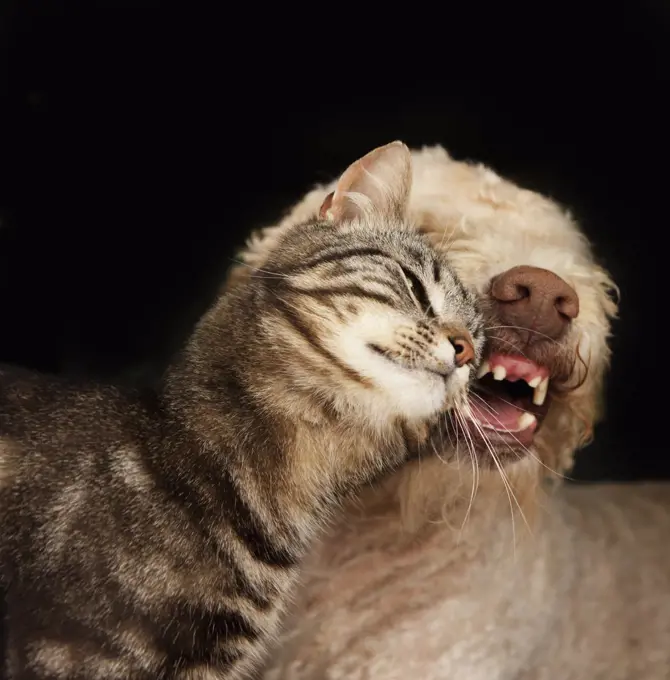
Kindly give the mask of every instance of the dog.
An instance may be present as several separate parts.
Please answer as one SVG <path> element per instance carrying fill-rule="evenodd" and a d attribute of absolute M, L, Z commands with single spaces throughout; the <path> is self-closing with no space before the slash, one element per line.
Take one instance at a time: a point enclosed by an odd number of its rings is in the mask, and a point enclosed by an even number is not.
<path fill-rule="evenodd" d="M 610 361 L 608 342 L 617 310 L 616 285 L 595 259 L 589 242 L 568 213 L 550 199 L 505 180 L 488 167 L 454 160 L 441 146 L 414 150 L 410 216 L 415 226 L 448 255 L 465 285 L 478 293 L 487 318 L 488 358 L 479 373 L 482 427 L 448 439 L 434 457 L 415 460 L 351 504 L 304 566 L 303 586 L 283 633 L 261 676 L 264 680 L 460 679 L 475 680 L 668 680 L 670 667 L 670 488 L 661 484 L 577 486 L 562 483 L 577 450 L 589 442 L 602 410 L 603 381 Z M 333 186 L 316 186 L 279 223 L 252 235 L 225 285 L 233 287 L 262 265 L 282 232 L 317 213 Z"/>

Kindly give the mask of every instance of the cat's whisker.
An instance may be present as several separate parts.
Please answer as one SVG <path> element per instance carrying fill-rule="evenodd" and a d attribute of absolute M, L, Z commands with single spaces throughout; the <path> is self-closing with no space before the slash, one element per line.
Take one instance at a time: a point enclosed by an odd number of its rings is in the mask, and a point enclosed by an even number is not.
<path fill-rule="evenodd" d="M 269 291 L 284 305 L 300 315 L 310 316 L 314 318 L 317 318 L 325 322 L 330 322 L 329 318 L 317 312 L 313 308 L 300 307 L 290 302 L 273 290 Z"/>
<path fill-rule="evenodd" d="M 440 439 L 440 444 L 443 450 L 444 446 L 443 427 L 440 427 L 439 431 Z M 446 423 L 446 415 L 443 415 L 444 422 Z"/>
<path fill-rule="evenodd" d="M 492 414 L 498 414 L 499 412 L 479 395 L 475 392 L 470 392 L 468 398 L 475 398 L 481 402 L 482 406 L 487 409 L 488 412 Z M 501 401 L 505 401 L 502 398 Z"/>
<path fill-rule="evenodd" d="M 458 443 L 458 434 L 456 430 L 456 441 L 455 444 L 452 438 L 451 428 L 449 426 L 449 422 L 453 422 L 452 419 L 452 415 L 450 411 L 448 411 L 444 414 L 445 430 L 448 438 L 449 444 L 452 449 L 457 449 Z"/>
<path fill-rule="evenodd" d="M 479 469 L 476 455 L 473 444 L 471 447 L 468 447 L 468 451 L 472 467 L 472 486 L 468 506 L 459 531 L 458 542 L 460 543 L 463 531 L 471 514 L 479 484 Z M 461 421 L 462 426 L 467 428 L 464 417 L 457 408 L 456 415 Z"/>
<path fill-rule="evenodd" d="M 231 261 L 248 268 L 252 270 L 252 272 L 259 272 L 264 274 L 269 275 L 273 278 L 289 279 L 292 278 L 288 275 L 268 270 L 251 265 L 243 261 L 239 260 L 235 258 L 231 258 Z"/>
<path fill-rule="evenodd" d="M 431 442 L 431 447 L 432 445 L 433 452 L 438 459 L 444 464 L 447 465 L 449 461 L 442 457 L 442 455 L 438 452 L 434 442 Z"/>
<path fill-rule="evenodd" d="M 497 412 L 484 400 L 478 395 L 472 392 L 471 396 L 477 397 L 481 402 L 483 407 L 487 409 L 491 415 L 497 422 L 505 432 L 508 435 L 512 436 L 524 453 L 536 461 L 549 472 L 565 480 L 571 480 L 571 478 L 547 465 L 517 438 L 516 434 L 506 428 L 497 416 Z M 505 444 L 512 453 L 517 453 L 508 442 L 504 442 Z M 530 412 L 520 408 L 515 406 L 515 407 L 524 412 Z M 500 399 L 506 403 L 514 406 L 512 403 Z"/>
<path fill-rule="evenodd" d="M 467 425 L 467 420 L 461 411 L 460 407 L 455 407 L 455 414 L 461 424 L 461 428 L 463 432 L 466 443 L 467 444 L 472 455 L 476 455 L 476 448 L 472 436 Z"/>
<path fill-rule="evenodd" d="M 447 229 L 444 229 L 441 241 L 437 247 L 438 250 L 447 251 L 456 232 L 456 225 L 453 225 L 450 232 L 447 231 Z M 446 243 L 445 242 L 445 237 L 447 237 L 447 233 L 450 233 Z"/>
<path fill-rule="evenodd" d="M 506 433 L 514 438 L 518 445 L 523 449 L 524 453 L 535 459 L 549 471 L 553 474 L 557 475 L 565 479 L 570 479 L 545 464 L 527 447 L 516 437 L 515 433 L 506 428 L 497 416 L 500 413 L 495 409 L 480 396 L 474 392 L 470 392 L 469 396 L 478 399 L 482 407 L 486 409 Z M 498 397 L 502 401 L 525 413 L 532 413 L 510 402 Z M 505 442 L 511 452 L 515 452 L 509 443 Z"/>
<path fill-rule="evenodd" d="M 488 449 L 494 463 L 498 470 L 504 486 L 508 499 L 510 511 L 512 530 L 512 534 L 513 552 L 516 558 L 516 528 L 514 508 L 512 502 L 513 493 L 510 489 L 507 477 L 489 441 L 477 423 L 474 423 L 485 445 Z"/>
<path fill-rule="evenodd" d="M 283 280 L 283 276 L 274 275 L 262 274 L 255 272 L 249 275 L 251 279 L 271 280 Z"/>
<path fill-rule="evenodd" d="M 479 400 L 486 409 L 491 413 L 499 414 L 500 413 L 496 410 L 478 394 L 473 391 L 469 393 L 469 396 L 473 397 Z M 520 411 L 524 413 L 534 413 L 503 398 L 498 395 L 497 394 L 495 398 L 506 404 L 512 406 Z"/>
<path fill-rule="evenodd" d="M 514 491 L 507 475 L 494 449 L 480 424 L 474 420 L 470 420 L 479 433 L 492 458 L 492 459 L 498 470 L 506 490 L 510 506 L 512 524 L 513 542 L 515 547 L 516 543 L 516 531 L 514 517 L 514 508 L 511 501 L 516 505 L 527 528 L 532 536 L 532 531 L 519 501 Z"/>
<path fill-rule="evenodd" d="M 571 480 L 572 478 L 554 469 L 547 465 L 516 437 L 515 433 L 506 428 L 497 416 L 498 412 L 479 395 L 474 392 L 470 392 L 470 396 L 478 399 L 482 406 L 488 411 L 501 427 L 505 430 L 506 434 L 511 435 L 524 452 L 524 453 L 532 458 L 542 465 L 546 469 L 553 474 L 564 480 Z M 525 413 L 533 413 L 524 409 L 500 397 L 497 398 L 503 402 Z M 516 452 L 507 441 L 505 444 L 514 454 Z"/>

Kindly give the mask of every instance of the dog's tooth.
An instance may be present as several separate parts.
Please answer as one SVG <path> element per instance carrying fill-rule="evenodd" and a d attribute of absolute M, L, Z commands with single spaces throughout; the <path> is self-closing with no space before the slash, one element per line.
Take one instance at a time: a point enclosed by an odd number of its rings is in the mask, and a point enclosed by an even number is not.
<path fill-rule="evenodd" d="M 477 372 L 477 378 L 481 378 L 487 374 L 491 371 L 490 362 L 486 361 L 481 364 L 481 365 L 478 371 Z"/>
<path fill-rule="evenodd" d="M 544 404 L 547 394 L 549 382 L 549 378 L 546 378 L 541 381 L 539 385 L 535 388 L 533 396 L 533 404 L 540 406 Z"/>
<path fill-rule="evenodd" d="M 528 381 L 528 385 L 533 389 L 538 387 L 542 380 L 542 377 L 539 375 L 532 379 L 532 380 Z"/>
<path fill-rule="evenodd" d="M 498 365 L 493 370 L 493 376 L 495 381 L 501 381 L 505 379 L 507 374 L 506 370 L 504 366 Z"/>
<path fill-rule="evenodd" d="M 536 417 L 532 414 L 528 412 L 525 412 L 519 417 L 517 425 L 520 430 L 524 430 L 531 426 L 532 424 L 536 422 Z"/>

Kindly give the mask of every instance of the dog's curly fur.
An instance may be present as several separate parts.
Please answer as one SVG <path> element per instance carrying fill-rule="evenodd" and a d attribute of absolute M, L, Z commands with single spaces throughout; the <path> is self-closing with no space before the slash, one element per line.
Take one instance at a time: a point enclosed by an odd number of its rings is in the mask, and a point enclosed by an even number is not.
<path fill-rule="evenodd" d="M 504 180 L 487 167 L 454 161 L 440 146 L 413 152 L 414 180 L 409 208 L 412 221 L 440 248 L 447 250 L 462 281 L 485 299 L 492 278 L 516 265 L 532 265 L 553 271 L 574 287 L 580 299 L 580 313 L 560 349 L 572 356 L 571 371 L 555 389 L 549 413 L 536 436 L 531 456 L 505 469 L 508 484 L 496 469 L 474 469 L 462 461 L 448 464 L 439 459 L 416 461 L 375 489 L 348 511 L 306 566 L 304 588 L 286 632 L 268 666 L 266 680 L 335 680 L 341 678 L 511 680 L 670 679 L 670 567 L 670 503 L 666 489 L 652 486 L 576 488 L 554 483 L 571 467 L 574 451 L 588 441 L 600 412 L 603 377 L 609 362 L 610 320 L 616 315 L 615 284 L 593 258 L 590 245 L 571 217 L 549 199 Z M 314 215 L 332 187 L 316 187 L 277 225 L 252 236 L 241 259 L 252 267 L 261 267 L 283 230 Z M 241 265 L 232 270 L 226 286 L 235 286 L 250 270 Z M 497 341 L 507 342 L 502 329 Z"/>

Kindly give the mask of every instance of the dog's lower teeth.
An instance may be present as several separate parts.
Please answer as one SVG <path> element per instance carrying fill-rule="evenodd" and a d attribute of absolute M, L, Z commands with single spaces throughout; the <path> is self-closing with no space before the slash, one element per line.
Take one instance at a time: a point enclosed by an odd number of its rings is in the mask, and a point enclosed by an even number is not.
<path fill-rule="evenodd" d="M 519 430 L 524 430 L 531 426 L 536 420 L 536 417 L 530 413 L 526 412 L 519 416 L 517 425 Z"/>
<path fill-rule="evenodd" d="M 549 378 L 545 378 L 535 387 L 532 400 L 534 405 L 540 406 L 544 404 L 547 395 L 549 382 Z"/>

